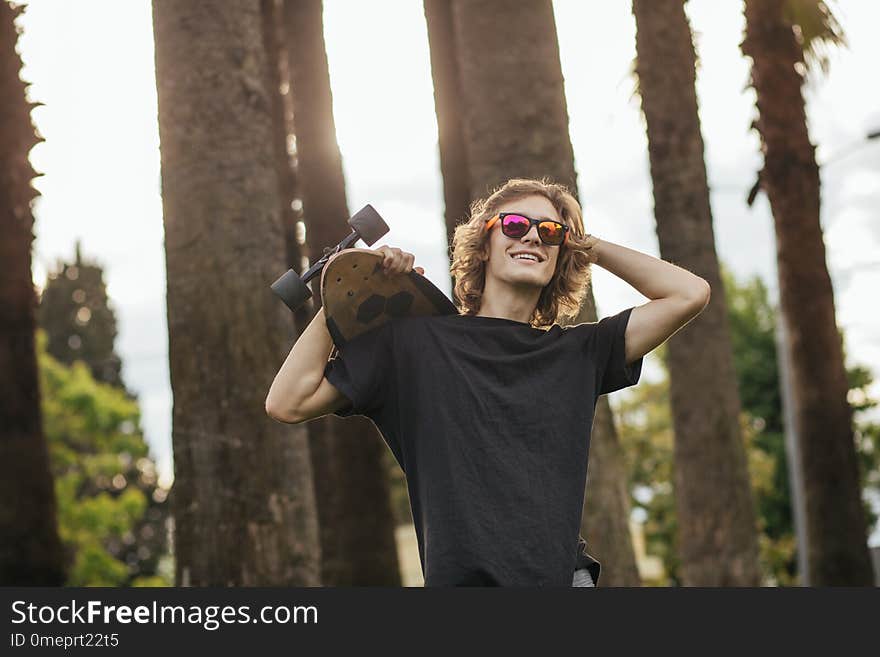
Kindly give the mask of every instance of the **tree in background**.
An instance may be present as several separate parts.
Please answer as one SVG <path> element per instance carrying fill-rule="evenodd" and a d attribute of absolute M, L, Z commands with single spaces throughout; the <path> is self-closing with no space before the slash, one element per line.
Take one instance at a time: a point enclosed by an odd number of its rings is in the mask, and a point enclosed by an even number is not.
<path fill-rule="evenodd" d="M 751 454 L 756 449 L 763 451 L 770 463 L 770 472 L 754 490 L 761 531 L 761 560 L 764 577 L 781 585 L 797 584 L 796 544 L 792 512 L 784 429 L 783 412 L 776 344 L 776 311 L 770 304 L 766 286 L 758 276 L 740 284 L 728 270 L 722 269 L 724 285 L 729 297 L 728 316 L 733 344 L 735 367 L 743 410 L 749 416 L 747 423 L 753 437 Z M 753 481 L 755 476 L 754 458 L 750 458 Z"/>
<path fill-rule="evenodd" d="M 300 273 L 304 271 L 303 264 L 308 254 L 303 221 L 303 209 L 299 190 L 300 186 L 296 163 L 295 128 L 287 59 L 283 44 L 283 23 L 280 12 L 282 0 L 260 0 L 263 40 L 266 53 L 267 81 L 272 107 L 272 120 L 274 132 L 273 145 L 279 190 L 279 200 L 287 263 L 290 268 Z M 310 318 L 309 304 L 304 304 L 293 315 L 298 334 L 304 330 Z"/>
<path fill-rule="evenodd" d="M 49 276 L 40 299 L 39 320 L 45 352 L 40 359 L 44 415 L 60 507 L 61 534 L 68 549 L 68 583 L 78 582 L 84 585 L 126 585 L 156 576 L 159 558 L 167 551 L 166 524 L 169 517 L 168 505 L 164 503 L 167 491 L 157 487 L 155 464 L 147 457 L 147 448 L 140 431 L 137 399 L 122 383 L 120 358 L 115 353 L 116 319 L 103 282 L 103 267 L 84 261 L 78 241 L 74 263 L 61 263 Z M 90 510 L 104 493 L 132 501 L 134 486 L 141 490 L 147 506 L 143 513 L 120 516 L 119 521 L 132 523 L 111 527 L 92 522 Z M 101 472 L 97 462 L 110 471 Z M 122 432 L 124 441 L 115 437 Z"/>
<path fill-rule="evenodd" d="M 449 0 L 424 0 L 423 4 L 427 27 L 438 134 L 440 168 L 443 185 L 445 218 L 448 240 L 447 248 L 451 253 L 452 239 L 456 225 L 469 217 L 469 208 L 471 200 L 469 171 L 467 163 L 467 154 L 464 142 L 461 87 L 459 67 L 456 55 L 455 32 L 453 23 L 452 4 Z M 453 279 L 451 289 L 454 295 L 455 287 Z"/>
<path fill-rule="evenodd" d="M 22 63 L 16 51 L 18 31 L 14 21 L 23 8 L 0 0 L 0 158 L 0 261 L 3 269 L 0 278 L 0 441 L 0 533 L 0 585 L 60 585 L 64 581 L 63 554 L 56 521 L 57 508 L 40 410 L 40 394 L 34 337 L 36 300 L 31 271 L 31 253 L 34 222 L 31 205 L 37 193 L 30 183 L 36 174 L 27 158 L 38 139 L 29 114 L 36 104 L 26 101 L 26 86 L 19 76 Z"/>
<path fill-rule="evenodd" d="M 766 287 L 758 277 L 740 283 L 722 266 L 722 276 L 726 289 L 734 358 L 743 411 L 740 419 L 746 448 L 752 490 L 758 514 L 760 561 L 763 584 L 785 586 L 798 584 L 795 542 L 786 461 L 783 418 L 776 361 L 775 329 L 776 315 L 768 300 Z M 662 557 L 669 584 L 682 584 L 681 563 L 678 554 L 676 510 L 673 501 L 672 455 L 673 433 L 669 404 L 669 381 L 664 379 L 658 382 L 643 382 L 621 400 L 617 408 L 622 443 L 629 471 L 629 486 L 637 513 L 645 518 L 646 552 Z M 861 464 L 862 491 L 880 496 L 880 425 L 864 419 L 856 424 L 857 449 Z M 849 372 L 852 407 L 857 417 L 877 404 L 866 393 L 872 379 L 865 368 L 855 365 Z M 664 344 L 658 349 L 658 357 L 668 347 Z"/>
<path fill-rule="evenodd" d="M 814 149 L 809 137 L 802 86 L 808 65 L 822 63 L 823 47 L 844 43 L 842 31 L 826 4 L 818 0 L 745 0 L 746 34 L 740 48 L 751 60 L 751 83 L 755 90 L 758 115 L 754 125 L 760 137 L 764 163 L 758 179 L 769 200 L 774 218 L 780 303 L 791 382 L 794 424 L 805 491 L 804 501 L 810 585 L 873 585 L 874 578 L 867 540 L 867 524 L 860 496 L 858 463 L 854 444 L 852 411 L 847 400 L 848 384 L 820 220 L 820 177 Z"/>
<path fill-rule="evenodd" d="M 399 586 L 401 582 L 388 480 L 383 467 L 383 453 L 390 453 L 375 425 L 364 416 L 341 418 L 329 414 L 307 423 L 320 530 L 322 581 L 325 585 L 347 585 Z M 329 73 L 323 30 L 323 4 L 321 0 L 283 0 L 282 47 L 286 60 L 295 130 L 297 188 L 301 199 L 306 238 L 314 258 L 319 257 L 323 249 L 341 241 L 351 230 L 347 223 L 349 212 L 341 157 L 336 138 Z M 321 307 L 320 295 L 316 295 L 311 305 L 312 317 Z"/>
<path fill-rule="evenodd" d="M 176 583 L 183 585 L 247 586 L 251 585 L 308 586 L 320 583 L 319 536 L 306 428 L 274 422 L 265 412 L 265 398 L 273 378 L 296 337 L 292 315 L 269 290 L 269 284 L 287 269 L 274 141 L 272 82 L 268 70 L 259 0 L 230 3 L 204 3 L 154 0 L 153 8 L 166 260 L 170 372 L 174 400 L 172 424 L 175 476 L 172 494 Z"/>
<path fill-rule="evenodd" d="M 471 200 L 482 197 L 497 186 L 514 177 L 549 178 L 568 187 L 577 198 L 578 193 L 553 7 L 549 0 L 510 3 L 504 0 L 457 0 L 448 4 L 425 2 L 435 86 L 435 99 L 438 124 L 444 132 L 440 142 L 443 173 L 455 172 L 454 177 L 444 181 L 448 230 Z M 603 563 L 602 580 L 608 586 L 636 586 L 640 583 L 629 528 L 629 500 L 624 487 L 625 473 L 607 395 L 597 401 L 592 432 L 582 531 L 592 554 Z M 591 288 L 580 313 L 571 323 L 598 320 Z M 460 171 L 467 171 L 466 185 L 461 179 Z M 467 203 L 460 195 L 467 189 Z"/>
<path fill-rule="evenodd" d="M 674 456 L 675 500 L 679 525 L 678 550 L 683 584 L 691 586 L 756 586 L 759 580 L 757 529 L 740 424 L 740 405 L 727 318 L 726 301 L 716 251 L 696 90 L 696 55 L 691 31 L 684 7 L 685 0 L 633 0 L 632 8 L 637 24 L 635 69 L 647 131 L 656 223 L 661 257 L 703 277 L 712 287 L 711 301 L 696 320 L 686 325 L 667 341 L 665 352 L 670 379 L 670 398 L 675 430 Z"/>
<path fill-rule="evenodd" d="M 83 361 L 66 366 L 47 353 L 47 335 L 42 331 L 38 334 L 43 416 L 59 508 L 59 528 L 66 552 L 67 586 L 110 586 L 169 585 L 173 584 L 170 571 L 160 574 L 159 565 L 167 550 L 166 503 L 167 491 L 159 486 L 155 465 L 150 458 L 140 425 L 140 413 L 137 403 L 116 387 L 95 380 Z"/>
<path fill-rule="evenodd" d="M 114 344 L 117 333 L 115 313 L 109 305 L 103 275 L 103 268 L 94 263 L 84 261 L 81 254 L 81 246 L 77 241 L 74 263 L 58 263 L 56 271 L 50 273 L 40 300 L 38 324 L 47 334 L 47 352 L 60 362 L 69 365 L 76 360 L 84 361 L 96 380 L 125 390 L 121 377 L 121 360 L 115 352 Z"/>

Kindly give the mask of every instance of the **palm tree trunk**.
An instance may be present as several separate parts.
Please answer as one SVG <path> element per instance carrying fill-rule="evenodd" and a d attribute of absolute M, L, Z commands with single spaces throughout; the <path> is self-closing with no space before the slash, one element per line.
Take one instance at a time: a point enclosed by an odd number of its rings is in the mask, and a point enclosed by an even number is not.
<path fill-rule="evenodd" d="M 820 217 L 820 183 L 814 148 L 809 139 L 802 88 L 803 53 L 792 26 L 783 16 L 784 0 L 747 0 L 745 6 L 746 32 L 741 51 L 752 60 L 752 82 L 757 98 L 758 117 L 755 124 L 761 138 L 765 157 L 761 183 L 768 196 L 775 222 L 781 316 L 788 337 L 782 357 L 790 362 L 794 420 L 804 481 L 809 584 L 813 586 L 846 585 L 873 585 L 873 575 L 867 543 L 867 525 L 862 504 L 841 338 L 836 325 L 833 291 L 827 267 Z"/>
<path fill-rule="evenodd" d="M 696 59 L 691 30 L 684 9 L 684 0 L 632 0 L 637 27 L 637 71 L 643 112 L 646 119 L 657 228 L 661 257 L 703 277 L 712 286 L 712 299 L 697 321 L 692 322 L 669 339 L 667 355 L 674 434 L 674 486 L 683 584 L 690 586 L 756 586 L 760 584 L 756 519 L 739 416 L 741 408 L 727 320 L 726 300 L 715 247 L 709 193 L 695 87 Z"/>
<path fill-rule="evenodd" d="M 318 531 L 306 429 L 273 422 L 264 412 L 265 393 L 292 343 L 293 324 L 289 312 L 267 289 L 285 263 L 277 174 L 273 152 L 272 93 L 268 83 L 259 0 L 225 3 L 153 1 L 161 153 L 171 382 L 174 396 L 172 431 L 176 474 L 172 498 L 175 527 L 176 577 L 180 585 L 317 585 L 319 581 Z"/>
<path fill-rule="evenodd" d="M 30 184 L 35 174 L 28 159 L 29 152 L 38 140 L 29 114 L 35 105 L 26 100 L 25 85 L 20 78 L 21 61 L 15 49 L 18 37 L 14 20 L 23 9 L 0 1 L 0 99 L 0 187 L 0 261 L 4 269 L 0 281 L 0 460 L 0 535 L 0 586 L 61 586 L 64 582 L 64 556 L 57 528 L 55 491 L 42 424 L 38 370 L 35 348 L 35 314 L 36 300 L 31 271 L 31 251 L 34 221 L 30 203 L 37 193 Z"/>
<path fill-rule="evenodd" d="M 293 135 L 292 107 L 286 56 L 281 44 L 283 38 L 280 6 L 281 0 L 261 0 L 261 11 L 263 26 L 263 36 L 266 52 L 270 88 L 278 93 L 271 93 L 273 122 L 275 132 L 273 142 L 279 185 L 279 194 L 287 264 L 297 272 L 303 272 L 302 261 L 305 250 L 296 238 L 297 224 L 302 218 L 302 211 L 293 209 L 299 194 L 295 163 L 287 147 Z M 298 329 L 297 333 L 304 329 L 310 319 L 307 305 L 303 305 L 294 316 Z"/>
<path fill-rule="evenodd" d="M 456 225 L 468 217 L 471 199 L 469 187 L 470 181 L 464 138 L 461 112 L 462 102 L 451 3 L 447 0 L 424 0 L 424 9 L 427 23 L 435 104 L 438 127 L 440 164 L 444 193 L 445 215 L 449 249 L 452 245 L 451 240 Z"/>
<path fill-rule="evenodd" d="M 401 585 L 389 485 L 381 457 L 386 447 L 374 424 L 365 417 L 339 418 L 328 415 L 308 423 L 309 437 L 319 513 L 322 556 L 322 581 L 327 585 L 362 585 L 397 586 Z M 323 34 L 322 0 L 284 0 L 284 32 L 296 127 L 297 166 L 308 240 L 317 256 L 323 247 L 336 244 L 350 232 L 345 183 L 340 153 L 336 139 L 328 65 Z M 314 310 L 319 310 L 321 301 L 316 295 Z"/>
<path fill-rule="evenodd" d="M 470 199 L 485 196 L 491 189 L 513 177 L 548 177 L 566 186 L 577 196 L 577 186 L 553 9 L 550 0 L 531 0 L 513 3 L 502 0 L 457 0 L 453 3 L 452 23 L 461 97 L 460 106 L 437 101 L 438 123 L 449 125 L 452 112 L 462 120 Z M 590 467 L 585 493 L 586 501 L 582 530 L 592 553 L 603 564 L 602 583 L 611 586 L 638 586 L 640 582 L 629 530 L 629 503 L 619 488 L 625 477 L 607 396 L 598 400 L 592 432 Z M 575 322 L 596 321 L 595 307 L 591 290 Z M 437 87 L 434 94 L 442 96 L 444 87 Z M 426 5 L 428 20 L 434 15 Z"/>

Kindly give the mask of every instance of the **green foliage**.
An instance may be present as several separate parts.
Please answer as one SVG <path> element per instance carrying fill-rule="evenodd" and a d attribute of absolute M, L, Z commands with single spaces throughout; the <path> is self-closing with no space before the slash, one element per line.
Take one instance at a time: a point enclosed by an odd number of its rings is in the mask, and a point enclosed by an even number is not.
<path fill-rule="evenodd" d="M 869 389 L 874 381 L 872 373 L 866 367 L 856 366 L 847 370 L 849 389 L 848 399 L 854 414 L 854 437 L 862 487 L 865 494 L 864 507 L 870 533 L 877 528 L 880 517 L 866 498 L 873 496 L 875 500 L 880 500 L 880 423 L 860 419 L 867 411 L 878 406 L 878 401 L 869 397 Z"/>
<path fill-rule="evenodd" d="M 43 419 L 57 495 L 59 529 L 67 555 L 68 586 L 116 586 L 149 581 L 169 583 L 155 578 L 156 566 L 165 546 L 163 522 L 166 491 L 158 486 L 156 473 L 140 428 L 140 412 L 137 403 L 116 387 L 96 382 L 85 364 L 78 360 L 69 367 L 61 364 L 46 352 L 46 335 L 42 330 L 37 333 Z"/>
<path fill-rule="evenodd" d="M 796 549 L 785 447 L 783 414 L 777 364 L 775 311 L 769 302 L 766 288 L 758 277 L 741 284 L 722 267 L 733 353 L 743 411 L 740 419 L 760 530 L 759 541 L 761 566 L 765 583 L 785 586 L 796 584 Z M 673 430 L 668 394 L 668 377 L 659 382 L 642 382 L 618 403 L 616 410 L 621 444 L 628 468 L 633 510 L 646 518 L 644 529 L 647 553 L 661 558 L 668 578 L 665 584 L 678 585 L 679 566 L 675 541 L 676 523 L 674 506 L 672 462 Z M 860 416 L 878 403 L 867 395 L 873 381 L 870 371 L 859 365 L 848 370 L 850 389 L 849 400 L 854 413 L 855 441 L 864 491 L 880 495 L 880 425 L 862 420 Z M 866 513 L 872 526 L 877 522 L 877 516 L 866 502 Z M 665 361 L 665 344 L 654 351 L 662 365 Z"/>
<path fill-rule="evenodd" d="M 785 442 L 784 423 L 776 344 L 776 310 L 770 305 L 767 288 L 758 276 L 742 284 L 737 282 L 730 271 L 722 266 L 722 275 L 728 306 L 728 315 L 734 362 L 744 417 L 744 437 L 748 448 L 747 455 L 761 534 L 759 538 L 760 557 L 765 581 L 781 585 L 796 584 L 796 548 Z"/>

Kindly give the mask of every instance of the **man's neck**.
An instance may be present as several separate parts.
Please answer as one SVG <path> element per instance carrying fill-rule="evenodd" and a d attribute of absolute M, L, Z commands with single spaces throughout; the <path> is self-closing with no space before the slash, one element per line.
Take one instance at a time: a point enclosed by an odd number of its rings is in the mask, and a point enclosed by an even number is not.
<path fill-rule="evenodd" d="M 475 316 L 495 317 L 528 323 L 531 319 L 537 304 L 537 300 L 540 295 L 540 289 L 534 295 L 531 291 L 524 293 L 503 285 L 501 290 L 490 290 L 488 282 L 484 291 L 480 308 Z"/>

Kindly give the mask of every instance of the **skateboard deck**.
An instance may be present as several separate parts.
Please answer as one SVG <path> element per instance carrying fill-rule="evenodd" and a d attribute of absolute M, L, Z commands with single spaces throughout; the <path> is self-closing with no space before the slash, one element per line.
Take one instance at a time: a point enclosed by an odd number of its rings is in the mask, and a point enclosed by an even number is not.
<path fill-rule="evenodd" d="M 328 330 L 336 346 L 340 347 L 358 335 L 380 326 L 393 317 L 458 314 L 458 310 L 452 301 L 426 278 L 414 270 L 407 273 L 386 275 L 382 270 L 383 255 L 372 250 L 360 248 L 349 248 L 341 251 L 330 258 L 322 270 L 320 291 Z"/>

